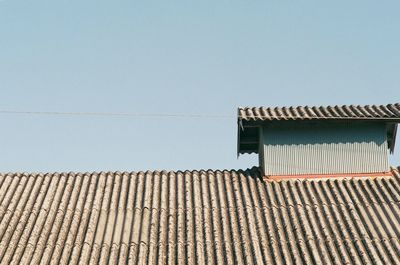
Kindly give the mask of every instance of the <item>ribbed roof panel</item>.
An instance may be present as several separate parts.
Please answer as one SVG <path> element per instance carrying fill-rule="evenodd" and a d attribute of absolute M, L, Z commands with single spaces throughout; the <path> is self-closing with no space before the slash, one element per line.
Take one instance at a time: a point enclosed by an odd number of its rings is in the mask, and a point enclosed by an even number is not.
<path fill-rule="evenodd" d="M 253 121 L 292 120 L 302 120 L 325 119 L 400 119 L 400 103 L 394 103 L 396 104 L 380 105 L 368 105 L 362 106 L 358 105 L 356 106 L 352 105 L 334 106 L 317 106 L 277 107 L 273 108 L 269 107 L 243 107 L 238 109 L 238 118 L 247 121 Z"/>
<path fill-rule="evenodd" d="M 185 264 L 395 264 L 400 264 L 400 175 L 396 169 L 393 177 L 359 178 L 320 180 L 305 179 L 299 180 L 267 181 L 261 177 L 258 167 L 244 171 L 215 171 L 153 172 L 125 173 L 115 172 L 101 173 L 10 174 L 0 175 L 0 258 L 1 264 L 156 264 L 176 263 Z"/>

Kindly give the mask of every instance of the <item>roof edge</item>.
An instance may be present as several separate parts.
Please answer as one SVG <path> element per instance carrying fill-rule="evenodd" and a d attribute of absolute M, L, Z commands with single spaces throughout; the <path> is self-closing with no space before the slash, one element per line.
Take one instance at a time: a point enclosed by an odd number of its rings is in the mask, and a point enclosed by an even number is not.
<path fill-rule="evenodd" d="M 266 121 L 271 120 L 307 120 L 320 119 L 322 120 L 327 119 L 331 120 L 340 119 L 354 120 L 357 119 L 376 120 L 374 119 L 390 120 L 398 122 L 400 121 L 400 103 L 392 103 L 394 104 L 378 105 L 366 105 L 362 106 L 358 105 L 357 106 L 353 105 L 317 106 L 310 106 L 268 107 L 238 107 L 238 118 L 248 121 L 253 121 L 262 120 Z"/>
<path fill-rule="evenodd" d="M 261 173 L 260 168 L 254 165 L 253 167 L 245 169 L 201 169 L 179 170 L 160 170 L 122 171 L 87 171 L 83 172 L 73 171 L 65 171 L 33 172 L 0 172 L 0 176 L 15 175 L 21 176 L 22 175 L 30 176 L 33 175 L 37 176 L 56 175 L 98 175 L 105 174 L 103 175 L 115 174 L 122 175 L 126 174 L 131 175 L 143 175 L 148 174 L 155 175 L 159 175 L 166 174 L 164 175 L 175 174 L 202 174 L 209 173 L 218 174 L 231 173 L 248 174 Z"/>

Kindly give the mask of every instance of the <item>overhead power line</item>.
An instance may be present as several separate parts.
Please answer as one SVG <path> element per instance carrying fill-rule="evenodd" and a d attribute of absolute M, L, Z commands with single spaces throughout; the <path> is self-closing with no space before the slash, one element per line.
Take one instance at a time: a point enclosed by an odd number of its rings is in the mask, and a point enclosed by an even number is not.
<path fill-rule="evenodd" d="M 169 113 L 128 113 L 106 112 L 71 112 L 49 111 L 26 111 L 4 110 L 0 110 L 0 114 L 8 114 L 31 115 L 47 115 L 70 116 L 87 116 L 110 117 L 144 117 L 167 118 L 222 118 L 220 119 L 234 118 L 235 116 L 228 115 L 212 114 L 191 114 Z"/>

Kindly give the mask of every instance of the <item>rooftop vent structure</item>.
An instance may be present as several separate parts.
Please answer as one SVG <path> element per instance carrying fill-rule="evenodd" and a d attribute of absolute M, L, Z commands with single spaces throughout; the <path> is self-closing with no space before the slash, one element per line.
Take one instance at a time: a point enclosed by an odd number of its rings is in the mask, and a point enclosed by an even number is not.
<path fill-rule="evenodd" d="M 388 159 L 388 150 L 393 154 L 395 143 L 397 125 L 400 121 L 400 103 L 384 105 L 308 107 L 308 106 L 273 108 L 264 107 L 252 108 L 238 108 L 238 154 L 251 153 L 258 153 L 260 166 L 264 175 L 268 177 L 294 177 L 316 175 L 320 176 L 327 175 L 336 175 L 357 174 L 364 175 L 388 173 L 390 169 Z"/>

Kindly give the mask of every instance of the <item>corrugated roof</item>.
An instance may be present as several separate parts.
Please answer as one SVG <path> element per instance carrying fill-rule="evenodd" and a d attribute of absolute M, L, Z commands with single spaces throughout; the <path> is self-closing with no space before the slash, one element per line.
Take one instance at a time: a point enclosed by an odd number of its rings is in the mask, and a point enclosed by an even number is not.
<path fill-rule="evenodd" d="M 396 104 L 380 105 L 370 105 L 362 106 L 358 105 L 356 106 L 352 105 L 334 106 L 317 106 L 277 107 L 273 108 L 269 107 L 244 107 L 238 109 L 238 117 L 243 120 L 250 121 L 255 121 L 259 120 L 263 121 L 280 120 L 301 120 L 324 119 L 400 119 L 400 103 L 394 103 Z"/>
<path fill-rule="evenodd" d="M 258 167 L 244 171 L 207 171 L 118 173 L 6 174 L 0 176 L 0 259 L 2 264 L 99 264 L 156 264 L 223 264 L 400 264 L 400 175 L 396 169 L 391 177 L 337 179 L 325 180 L 301 180 L 267 181 L 261 177 Z"/>

